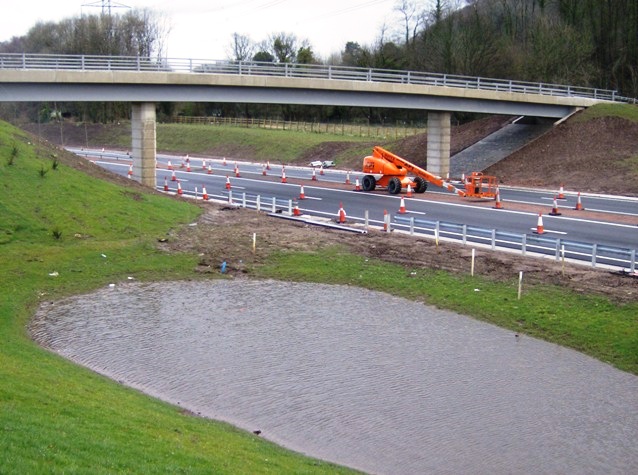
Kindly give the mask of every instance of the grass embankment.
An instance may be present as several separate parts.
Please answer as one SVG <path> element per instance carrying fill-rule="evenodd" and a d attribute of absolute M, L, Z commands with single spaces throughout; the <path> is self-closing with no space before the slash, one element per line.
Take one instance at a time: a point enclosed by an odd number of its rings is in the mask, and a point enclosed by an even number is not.
<path fill-rule="evenodd" d="M 4 188 L 0 198 L 0 450 L 0 473 L 326 473 L 333 473 L 347 470 L 292 453 L 230 426 L 182 414 L 179 409 L 144 396 L 72 364 L 40 348 L 27 337 L 26 326 L 38 303 L 74 293 L 81 293 L 132 277 L 138 280 L 154 280 L 191 277 L 197 257 L 193 255 L 167 255 L 154 249 L 155 239 L 166 235 L 170 228 L 195 219 L 199 212 L 197 207 L 165 197 L 121 187 L 89 177 L 56 161 L 51 151 L 27 143 L 29 139 L 0 121 L 0 179 Z"/>
<path fill-rule="evenodd" d="M 370 138 L 324 133 L 320 134 L 293 130 L 273 130 L 254 128 L 245 128 L 234 126 L 178 124 L 157 124 L 157 147 L 160 151 L 174 153 L 209 154 L 214 150 L 216 154 L 232 156 L 234 158 L 248 158 L 258 161 L 269 161 L 286 164 L 298 160 L 304 151 L 326 142 L 340 142 L 353 144 L 353 149 L 344 151 L 333 158 L 338 163 L 355 156 L 357 163 L 361 160 L 361 149 L 369 154 L 371 147 L 366 145 L 357 148 L 357 144 L 371 144 Z M 118 127 L 105 127 L 97 136 L 90 138 L 92 146 L 108 144 L 125 148 L 130 147 L 130 125 L 126 124 Z"/>
<path fill-rule="evenodd" d="M 602 103 L 585 109 L 570 120 L 576 123 L 583 122 L 597 118 L 611 118 L 616 117 L 628 120 L 634 122 L 638 122 L 638 108 L 636 105 L 607 103 Z"/>

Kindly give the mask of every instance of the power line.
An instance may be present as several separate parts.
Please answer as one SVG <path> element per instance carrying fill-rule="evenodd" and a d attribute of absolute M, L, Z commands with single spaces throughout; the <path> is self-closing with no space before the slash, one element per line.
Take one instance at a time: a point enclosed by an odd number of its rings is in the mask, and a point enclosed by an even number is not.
<path fill-rule="evenodd" d="M 103 15 L 107 13 L 110 17 L 112 12 L 111 13 L 112 8 L 124 8 L 128 9 L 133 8 L 127 5 L 122 4 L 118 2 L 114 2 L 111 0 L 98 0 L 93 2 L 80 5 L 83 7 L 96 7 L 101 8 Z"/>

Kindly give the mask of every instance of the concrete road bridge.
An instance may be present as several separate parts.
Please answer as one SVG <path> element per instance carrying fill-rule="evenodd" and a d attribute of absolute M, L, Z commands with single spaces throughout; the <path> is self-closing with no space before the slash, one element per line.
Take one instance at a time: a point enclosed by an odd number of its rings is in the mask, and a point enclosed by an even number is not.
<path fill-rule="evenodd" d="M 70 101 L 93 102 L 119 101 L 132 103 L 132 155 L 134 160 L 133 177 L 148 186 L 155 186 L 156 131 L 156 102 L 227 102 L 347 106 L 416 109 L 427 111 L 428 139 L 427 156 L 428 170 L 443 177 L 450 168 L 450 120 L 452 112 L 467 112 L 555 118 L 562 118 L 581 108 L 601 102 L 628 102 L 614 91 L 570 86 L 409 71 L 389 70 L 323 65 L 181 59 L 155 59 L 136 57 L 26 54 L 0 54 L 0 102 Z"/>

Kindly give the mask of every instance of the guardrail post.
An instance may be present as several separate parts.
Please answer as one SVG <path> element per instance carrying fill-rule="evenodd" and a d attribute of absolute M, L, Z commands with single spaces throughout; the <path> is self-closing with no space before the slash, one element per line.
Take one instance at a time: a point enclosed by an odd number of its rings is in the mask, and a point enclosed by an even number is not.
<path fill-rule="evenodd" d="M 462 244 L 465 245 L 467 244 L 467 225 L 465 224 L 463 224 L 462 229 Z"/>
<path fill-rule="evenodd" d="M 438 243 L 438 238 L 440 234 L 440 221 L 437 220 L 435 226 L 434 233 L 435 231 L 435 237 Z"/>
<path fill-rule="evenodd" d="M 414 233 L 414 217 L 410 217 L 410 235 L 413 235 Z"/>
<path fill-rule="evenodd" d="M 366 209 L 364 212 L 364 227 L 366 231 L 368 231 L 369 221 L 369 211 Z"/>
<path fill-rule="evenodd" d="M 328 79 L 332 79 L 332 67 L 330 64 L 328 67 Z"/>
<path fill-rule="evenodd" d="M 521 248 L 522 256 L 525 256 L 526 254 L 526 234 L 524 234 L 522 235 Z"/>
<path fill-rule="evenodd" d="M 232 194 L 232 190 L 229 190 L 228 193 L 228 203 L 231 204 L 233 203 Z"/>
<path fill-rule="evenodd" d="M 631 258 L 630 266 L 630 270 L 633 274 L 636 270 L 636 251 L 635 249 L 631 251 L 631 253 L 630 260 Z"/>
<path fill-rule="evenodd" d="M 491 238 L 491 246 L 492 250 L 495 250 L 496 248 L 496 230 L 494 229 L 492 229 Z"/>
<path fill-rule="evenodd" d="M 242 65 L 243 67 L 242 61 L 239 61 L 238 64 L 238 74 L 241 75 L 242 75 Z"/>
<path fill-rule="evenodd" d="M 293 204 L 292 199 L 289 199 L 288 204 L 288 211 L 291 216 L 293 213 Z"/>
<path fill-rule="evenodd" d="M 367 76 L 367 81 L 371 82 L 372 80 L 372 69 L 368 69 Z"/>
<path fill-rule="evenodd" d="M 27 69 L 26 66 L 26 55 L 24 52 L 22 55 L 22 69 Z"/>
<path fill-rule="evenodd" d="M 85 70 L 85 56 L 83 55 L 81 55 L 81 70 Z"/>
<path fill-rule="evenodd" d="M 139 54 L 136 58 L 136 63 L 138 73 L 140 70 L 141 72 L 141 63 Z"/>
<path fill-rule="evenodd" d="M 246 205 L 246 192 L 243 192 L 242 199 L 242 207 L 244 208 L 248 207 Z"/>
<path fill-rule="evenodd" d="M 597 244 L 593 244 L 592 247 L 592 267 L 596 267 L 596 260 L 597 248 Z"/>
<path fill-rule="evenodd" d="M 273 197 L 272 200 L 272 213 L 276 213 L 276 197 Z"/>
<path fill-rule="evenodd" d="M 257 195 L 256 200 L 256 210 L 259 212 L 261 209 L 261 196 L 259 195 Z"/>

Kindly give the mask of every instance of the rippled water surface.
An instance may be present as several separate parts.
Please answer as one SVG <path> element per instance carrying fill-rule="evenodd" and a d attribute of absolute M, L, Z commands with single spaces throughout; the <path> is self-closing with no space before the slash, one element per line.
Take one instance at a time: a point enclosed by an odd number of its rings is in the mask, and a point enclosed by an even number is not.
<path fill-rule="evenodd" d="M 375 473 L 398 474 L 446 473 L 507 474 L 638 474 L 638 378 L 573 351 L 524 336 L 517 340 L 511 332 L 449 312 L 383 294 L 350 287 L 264 281 L 229 281 L 126 284 L 42 307 L 30 328 L 36 341 L 73 360 L 130 385 L 209 417 L 228 421 L 249 430 L 262 429 L 262 436 L 308 454 Z"/>

